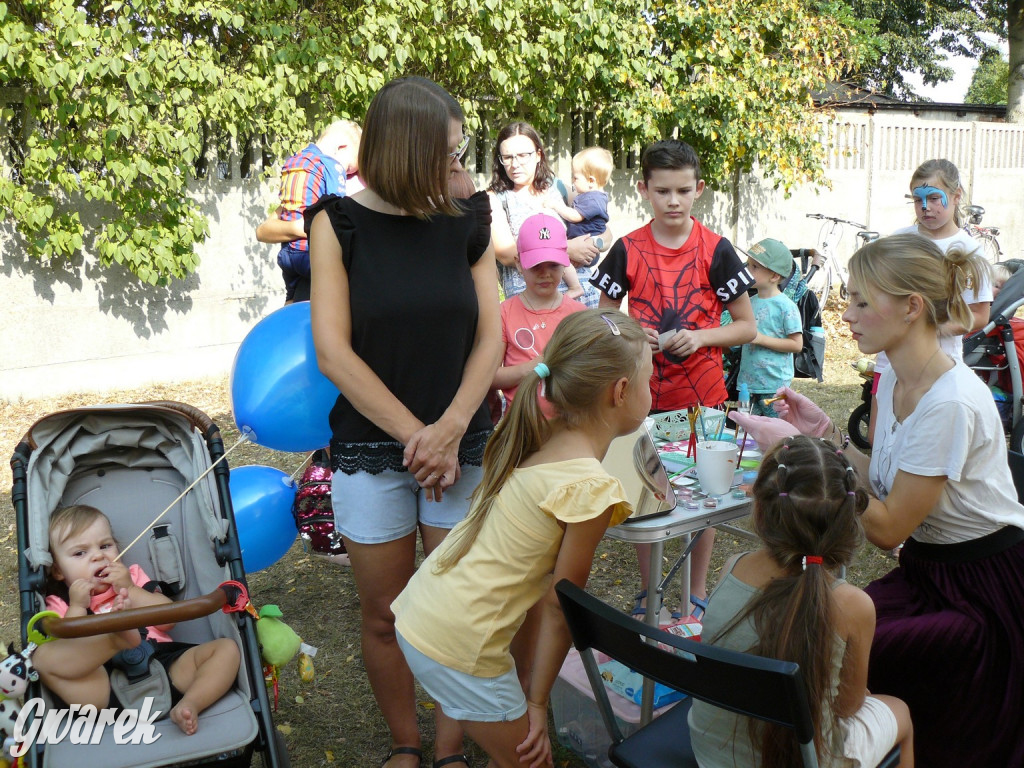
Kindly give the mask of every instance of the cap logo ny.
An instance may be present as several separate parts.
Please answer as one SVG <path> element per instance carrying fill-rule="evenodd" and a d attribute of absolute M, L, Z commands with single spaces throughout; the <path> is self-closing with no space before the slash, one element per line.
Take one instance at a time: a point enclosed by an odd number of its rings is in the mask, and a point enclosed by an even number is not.
<path fill-rule="evenodd" d="M 550 229 L 546 227 L 544 227 L 539 230 L 538 235 L 539 240 L 550 240 L 551 236 Z"/>

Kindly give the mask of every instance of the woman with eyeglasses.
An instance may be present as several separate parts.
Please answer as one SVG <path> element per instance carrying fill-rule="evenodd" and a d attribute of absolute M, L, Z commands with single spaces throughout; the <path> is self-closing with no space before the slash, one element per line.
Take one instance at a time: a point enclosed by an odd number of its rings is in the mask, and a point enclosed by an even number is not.
<path fill-rule="evenodd" d="M 518 121 L 510 124 L 499 132 L 494 151 L 490 191 L 492 215 L 491 231 L 500 282 L 506 299 L 522 293 L 525 288 L 524 278 L 515 263 L 519 227 L 530 215 L 545 211 L 544 199 L 551 198 L 563 202 L 537 131 L 529 123 Z M 591 236 L 581 236 L 568 241 L 568 251 L 571 262 L 576 267 L 584 293 L 578 300 L 590 309 L 598 306 L 600 295 L 589 282 L 591 265 L 600 253 Z M 607 232 L 604 242 L 611 242 Z"/>
<path fill-rule="evenodd" d="M 467 513 L 471 493 L 481 479 L 484 447 L 492 429 L 489 414 L 483 403 L 502 353 L 494 255 L 490 243 L 490 206 L 484 192 L 458 201 L 448 187 L 468 144 L 460 105 L 442 87 L 422 77 L 406 77 L 388 83 L 376 94 L 367 112 L 359 159 L 366 188 L 350 197 L 327 197 L 305 211 L 312 270 L 311 310 L 314 342 L 320 369 L 341 391 L 330 416 L 334 519 L 350 556 L 361 607 L 363 661 L 377 702 L 390 731 L 390 748 L 382 764 L 388 768 L 418 768 L 422 757 L 413 677 L 396 643 L 392 603 L 414 573 L 418 530 L 428 555 Z M 434 765 L 464 766 L 462 728 L 437 708 Z"/>

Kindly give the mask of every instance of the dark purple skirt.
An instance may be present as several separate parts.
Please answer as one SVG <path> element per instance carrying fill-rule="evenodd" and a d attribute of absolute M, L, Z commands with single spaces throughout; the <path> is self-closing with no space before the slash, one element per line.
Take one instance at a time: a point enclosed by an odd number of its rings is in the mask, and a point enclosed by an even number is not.
<path fill-rule="evenodd" d="M 900 566 L 865 588 L 876 606 L 877 624 L 870 657 L 868 686 L 872 692 L 897 696 L 908 704 L 914 724 L 916 764 L 926 766 L 1024 766 L 1024 531 L 1009 527 L 981 539 L 952 545 L 930 545 L 908 540 L 901 551 Z"/>

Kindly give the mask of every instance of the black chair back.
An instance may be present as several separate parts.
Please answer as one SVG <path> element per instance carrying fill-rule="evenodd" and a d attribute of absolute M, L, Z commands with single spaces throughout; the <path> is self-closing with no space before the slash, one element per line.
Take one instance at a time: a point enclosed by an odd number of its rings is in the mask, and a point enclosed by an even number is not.
<path fill-rule="evenodd" d="M 590 595 L 568 580 L 562 580 L 555 586 L 576 648 L 581 654 L 596 695 L 600 697 L 603 688 L 592 651 L 602 652 L 647 677 L 716 706 L 744 715 L 776 723 L 793 729 L 801 746 L 805 765 L 817 766 L 813 743 L 813 728 L 802 677 L 797 664 L 764 658 L 712 646 L 679 637 L 639 622 Z M 623 741 L 614 720 L 606 717 L 605 721 L 614 742 Z M 677 652 L 666 651 L 657 644 L 671 645 Z"/>

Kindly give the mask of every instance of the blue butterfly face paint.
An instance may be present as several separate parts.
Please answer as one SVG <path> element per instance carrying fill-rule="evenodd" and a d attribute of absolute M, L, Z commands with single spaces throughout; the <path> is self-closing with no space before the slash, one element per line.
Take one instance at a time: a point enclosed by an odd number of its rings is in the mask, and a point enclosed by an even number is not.
<path fill-rule="evenodd" d="M 948 208 L 948 200 L 947 193 L 942 189 L 931 186 L 919 186 L 912 190 L 913 197 L 920 200 L 922 210 L 927 212 L 928 208 L 929 197 L 938 198 L 944 208 Z"/>

